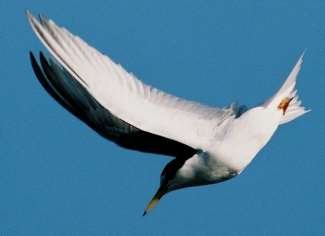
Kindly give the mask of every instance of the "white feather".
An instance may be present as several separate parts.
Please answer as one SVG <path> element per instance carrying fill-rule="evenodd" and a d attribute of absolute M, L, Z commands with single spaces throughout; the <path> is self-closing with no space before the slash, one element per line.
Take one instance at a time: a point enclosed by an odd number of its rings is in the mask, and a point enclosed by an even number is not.
<path fill-rule="evenodd" d="M 296 84 L 297 77 L 301 69 L 301 66 L 303 62 L 303 59 L 304 53 L 303 53 L 298 60 L 296 64 L 281 87 L 280 88 L 271 98 L 264 103 L 264 106 L 273 109 L 277 109 L 277 107 L 284 98 L 293 98 L 288 107 L 286 111 L 284 117 L 283 115 L 280 121 L 280 124 L 283 124 L 289 122 L 310 111 L 311 110 L 306 110 L 301 104 L 301 102 L 297 93 Z"/>
<path fill-rule="evenodd" d="M 170 95 L 143 83 L 125 70 L 118 64 L 114 63 L 110 58 L 102 54 L 87 44 L 80 38 L 73 35 L 65 29 L 57 26 L 52 20 L 48 20 L 42 17 L 40 23 L 28 12 L 28 19 L 33 29 L 41 41 L 59 63 L 81 83 L 96 99 L 102 105 L 118 117 L 136 127 L 146 131 L 181 142 L 193 147 L 202 149 L 208 146 L 213 138 L 214 139 L 219 131 L 218 127 L 228 118 L 234 117 L 236 110 L 236 106 L 225 109 L 213 108 L 195 102 L 189 101 Z"/>

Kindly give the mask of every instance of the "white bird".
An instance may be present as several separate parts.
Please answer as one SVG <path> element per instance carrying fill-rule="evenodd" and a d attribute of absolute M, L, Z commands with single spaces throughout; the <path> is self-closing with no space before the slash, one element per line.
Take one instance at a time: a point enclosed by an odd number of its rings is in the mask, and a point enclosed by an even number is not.
<path fill-rule="evenodd" d="M 298 98 L 296 87 L 296 79 L 303 60 L 301 56 L 281 88 L 267 101 L 255 107 L 248 109 L 244 106 L 233 104 L 226 108 L 209 107 L 196 102 L 188 101 L 166 93 L 143 83 L 109 58 L 64 28 L 58 26 L 51 20 L 41 17 L 38 21 L 31 13 L 27 12 L 27 17 L 32 28 L 40 40 L 48 50 L 55 60 L 47 59 L 40 53 L 40 67 L 34 56 L 30 53 L 32 66 L 38 79 L 47 92 L 65 108 L 102 136 L 125 148 L 146 152 L 167 155 L 176 157 L 166 165 L 161 174 L 160 187 L 144 211 L 144 215 L 155 206 L 164 194 L 180 188 L 217 183 L 235 177 L 243 171 L 256 155 L 267 143 L 280 125 L 291 121 L 308 112 L 301 104 Z"/>

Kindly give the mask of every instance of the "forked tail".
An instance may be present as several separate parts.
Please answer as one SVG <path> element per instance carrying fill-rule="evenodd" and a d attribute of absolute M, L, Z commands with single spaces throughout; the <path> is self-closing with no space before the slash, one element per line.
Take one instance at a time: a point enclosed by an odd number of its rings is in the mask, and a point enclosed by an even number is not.
<path fill-rule="evenodd" d="M 296 79 L 299 72 L 301 68 L 303 61 L 303 54 L 301 56 L 284 83 L 274 96 L 270 98 L 267 102 L 264 103 L 264 106 L 272 106 L 275 108 L 283 110 L 283 116 L 280 122 L 282 124 L 289 122 L 310 111 L 305 109 L 301 104 L 301 102 L 297 93 L 296 84 Z"/>

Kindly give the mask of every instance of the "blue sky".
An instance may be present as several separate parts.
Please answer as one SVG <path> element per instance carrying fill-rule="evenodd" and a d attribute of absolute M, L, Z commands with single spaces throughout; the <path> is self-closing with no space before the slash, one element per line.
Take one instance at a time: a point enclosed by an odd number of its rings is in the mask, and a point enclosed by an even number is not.
<path fill-rule="evenodd" d="M 127 0 L 113 1 L 7 1 L 1 0 L 0 5 L 1 12 L 0 19 L 1 84 L 0 165 L 0 234 L 7 235 L 325 235 L 325 146 L 324 105 L 325 83 L 325 2 L 321 0 L 303 1 L 276 0 L 272 1 L 192 1 L 178 0 L 152 1 L 148 0 L 138 1 Z M 63 109 L 40 87 L 33 74 L 28 57 L 29 50 L 36 52 L 43 48 L 30 29 L 24 13 L 27 8 L 35 14 L 41 13 L 53 19 L 110 56 L 147 83 L 174 94 L 211 105 L 224 106 L 236 101 L 252 106 L 270 97 L 282 83 L 301 53 L 306 49 L 305 62 L 298 81 L 299 93 L 305 106 L 312 109 L 311 113 L 280 128 L 271 141 L 258 155 L 251 165 L 237 178 L 221 184 L 180 190 L 167 195 L 147 217 L 141 217 L 143 210 L 158 186 L 160 172 L 169 159 L 122 149 L 98 136 L 91 130 Z"/>

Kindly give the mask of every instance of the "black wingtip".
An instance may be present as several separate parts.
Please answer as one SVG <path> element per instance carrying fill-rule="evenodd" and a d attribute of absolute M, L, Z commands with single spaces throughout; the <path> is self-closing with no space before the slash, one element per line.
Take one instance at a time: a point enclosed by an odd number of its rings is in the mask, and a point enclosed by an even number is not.
<path fill-rule="evenodd" d="M 40 60 L 44 62 L 47 62 L 47 60 L 42 51 L 40 51 L 39 54 Z"/>
<path fill-rule="evenodd" d="M 144 211 L 142 215 L 143 216 L 145 216 L 147 213 L 147 211 Z"/>
<path fill-rule="evenodd" d="M 29 56 L 32 63 L 33 65 L 33 61 L 35 64 L 36 60 L 35 57 L 32 51 L 29 51 Z"/>
<path fill-rule="evenodd" d="M 44 78 L 44 76 L 39 66 L 38 65 L 37 61 L 33 53 L 32 52 L 31 50 L 29 53 L 29 54 L 32 67 L 35 74 L 37 78 L 41 83 L 43 85 L 42 81 Z"/>

